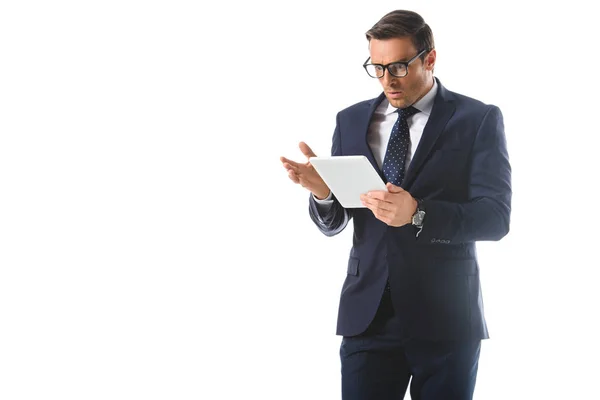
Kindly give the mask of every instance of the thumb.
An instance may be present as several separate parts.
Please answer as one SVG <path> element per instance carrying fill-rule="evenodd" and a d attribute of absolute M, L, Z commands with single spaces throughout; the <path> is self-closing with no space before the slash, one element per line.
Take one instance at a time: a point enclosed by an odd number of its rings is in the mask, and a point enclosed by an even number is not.
<path fill-rule="evenodd" d="M 393 184 L 388 182 L 386 185 L 387 188 L 390 193 L 399 193 L 404 191 L 404 189 L 398 186 L 393 185 Z"/>
<path fill-rule="evenodd" d="M 301 152 L 308 158 L 317 156 L 316 155 L 312 150 L 306 143 L 302 142 L 300 142 L 299 145 Z"/>

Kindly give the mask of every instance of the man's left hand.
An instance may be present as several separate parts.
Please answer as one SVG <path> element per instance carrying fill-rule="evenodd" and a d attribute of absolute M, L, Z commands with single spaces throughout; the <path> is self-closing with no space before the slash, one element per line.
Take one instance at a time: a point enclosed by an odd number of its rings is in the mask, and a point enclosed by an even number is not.
<path fill-rule="evenodd" d="M 371 210 L 376 218 L 390 226 L 397 227 L 412 223 L 412 217 L 417 208 L 417 202 L 410 193 L 401 188 L 390 183 L 386 184 L 388 191 L 372 191 L 361 195 L 362 204 Z"/>

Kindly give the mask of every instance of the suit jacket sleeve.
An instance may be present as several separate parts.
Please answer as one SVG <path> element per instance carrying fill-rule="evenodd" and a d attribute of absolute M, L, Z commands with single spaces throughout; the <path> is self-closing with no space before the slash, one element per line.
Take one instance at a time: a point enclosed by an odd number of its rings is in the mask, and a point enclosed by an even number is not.
<path fill-rule="evenodd" d="M 333 195 L 333 200 L 329 205 L 317 204 L 312 195 L 310 193 L 309 204 L 309 213 L 312 220 L 320 231 L 327 236 L 333 236 L 344 230 L 352 216 L 352 209 L 345 209 Z M 341 156 L 341 137 L 339 119 L 339 112 L 336 118 L 336 127 L 333 135 L 331 156 Z"/>
<path fill-rule="evenodd" d="M 473 145 L 468 188 L 469 198 L 468 202 L 460 204 L 436 200 L 424 200 L 423 204 L 426 214 L 423 227 L 417 239 L 418 242 L 451 244 L 490 240 L 499 240 L 509 232 L 512 193 L 511 186 L 511 168 L 508 155 L 502 114 L 498 107 L 491 105 L 480 125 Z"/>

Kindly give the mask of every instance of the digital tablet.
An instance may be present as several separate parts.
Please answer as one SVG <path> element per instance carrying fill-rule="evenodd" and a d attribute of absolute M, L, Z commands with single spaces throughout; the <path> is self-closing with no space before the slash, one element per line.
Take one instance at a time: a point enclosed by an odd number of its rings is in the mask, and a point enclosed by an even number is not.
<path fill-rule="evenodd" d="M 386 186 L 382 179 L 365 156 L 361 155 L 357 156 L 310 157 L 309 162 L 311 163 L 343 207 L 348 208 L 365 208 L 360 199 L 360 195 L 373 190 L 387 190 Z"/>

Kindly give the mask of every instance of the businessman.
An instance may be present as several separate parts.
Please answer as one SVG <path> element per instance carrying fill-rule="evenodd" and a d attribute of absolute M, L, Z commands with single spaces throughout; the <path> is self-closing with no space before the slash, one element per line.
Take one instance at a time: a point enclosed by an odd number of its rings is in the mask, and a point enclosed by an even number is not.
<path fill-rule="evenodd" d="M 387 14 L 366 33 L 370 56 L 363 66 L 367 74 L 381 83 L 383 91 L 377 98 L 358 103 L 338 113 L 332 143 L 332 156 L 365 155 L 387 184 L 387 190 L 365 193 L 361 198 L 364 208 L 344 209 L 309 163 L 296 162 L 284 157 L 281 161 L 291 180 L 310 190 L 309 213 L 317 228 L 327 236 L 337 235 L 352 221 L 354 234 L 339 306 L 337 334 L 343 336 L 340 350 L 343 400 L 403 400 L 410 381 L 410 398 L 423 400 L 472 399 L 476 380 L 481 340 L 489 337 L 484 315 L 475 242 L 502 239 L 509 232 L 511 205 L 511 172 L 500 108 L 450 91 L 434 75 L 436 56 L 432 31 L 419 14 L 400 10 Z M 315 155 L 307 144 L 300 142 L 300 149 L 307 158 Z"/>

